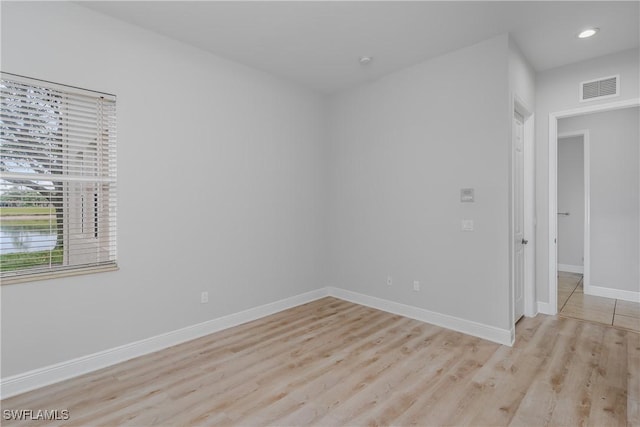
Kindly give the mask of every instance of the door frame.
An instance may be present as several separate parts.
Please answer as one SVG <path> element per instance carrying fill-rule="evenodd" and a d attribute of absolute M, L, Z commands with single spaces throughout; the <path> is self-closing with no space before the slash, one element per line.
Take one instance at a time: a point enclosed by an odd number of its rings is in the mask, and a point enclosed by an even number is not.
<path fill-rule="evenodd" d="M 611 111 L 615 110 L 640 106 L 640 97 L 626 100 L 587 106 L 562 111 L 554 112 L 549 114 L 548 154 L 549 178 L 548 197 L 548 221 L 549 226 L 548 231 L 548 256 L 549 272 L 547 280 L 548 284 L 549 299 L 548 306 L 545 304 L 538 304 L 546 309 L 538 311 L 548 314 L 553 315 L 557 314 L 557 196 L 557 121 L 562 118 L 572 117 L 591 113 Z"/>
<path fill-rule="evenodd" d="M 557 138 L 558 139 L 582 136 L 583 145 L 583 185 L 584 199 L 583 214 L 584 218 L 583 227 L 583 287 L 586 294 L 590 289 L 590 225 L 590 152 L 589 129 L 584 129 L 570 132 L 558 133 Z M 556 218 L 557 221 L 557 213 Z"/>
<path fill-rule="evenodd" d="M 510 283 L 511 325 L 515 324 L 515 296 L 515 277 L 514 216 L 515 212 L 514 205 L 515 201 L 514 194 L 514 166 L 512 161 L 513 127 L 513 119 L 516 112 L 523 117 L 523 141 L 524 157 L 523 172 L 524 178 L 523 183 L 524 187 L 523 202 L 524 214 L 523 229 L 524 235 L 528 242 L 524 247 L 524 317 L 534 317 L 537 313 L 536 304 L 534 274 L 535 264 L 535 189 L 534 160 L 535 156 L 534 145 L 534 133 L 535 125 L 533 109 L 517 96 L 514 96 L 510 120 L 511 126 L 510 158 L 511 168 L 511 187 L 510 192 L 511 202 L 510 211 Z"/>

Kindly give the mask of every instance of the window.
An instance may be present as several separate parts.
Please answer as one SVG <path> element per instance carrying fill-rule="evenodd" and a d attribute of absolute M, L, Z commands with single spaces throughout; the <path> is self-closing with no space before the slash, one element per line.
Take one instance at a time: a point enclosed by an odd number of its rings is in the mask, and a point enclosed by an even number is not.
<path fill-rule="evenodd" d="M 5 284 L 30 280 L 116 269 L 116 205 L 115 96 L 23 77 L 3 72 L 0 81 L 1 106 L 0 121 L 0 277 Z"/>

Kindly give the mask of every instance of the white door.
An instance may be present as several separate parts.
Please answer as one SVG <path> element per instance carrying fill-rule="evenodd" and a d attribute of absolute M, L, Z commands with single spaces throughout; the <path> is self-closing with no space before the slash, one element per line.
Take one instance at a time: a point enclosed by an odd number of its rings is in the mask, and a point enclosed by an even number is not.
<path fill-rule="evenodd" d="M 514 265 L 513 269 L 514 293 L 514 321 L 518 321 L 524 315 L 524 279 L 525 275 L 524 266 L 524 246 L 527 242 L 524 237 L 524 120 L 522 116 L 516 112 L 514 116 L 512 149 L 513 147 L 513 211 L 514 217 L 513 221 L 514 251 L 513 257 Z"/>

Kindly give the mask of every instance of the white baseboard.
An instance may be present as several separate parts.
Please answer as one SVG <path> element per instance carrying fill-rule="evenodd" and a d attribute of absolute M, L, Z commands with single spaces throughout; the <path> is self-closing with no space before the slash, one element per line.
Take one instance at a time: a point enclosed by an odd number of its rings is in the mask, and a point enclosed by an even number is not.
<path fill-rule="evenodd" d="M 507 329 L 502 329 L 468 320 L 455 317 L 400 303 L 366 295 L 338 288 L 329 287 L 328 292 L 330 296 L 391 313 L 399 315 L 467 334 L 512 347 L 515 337 L 515 328 Z"/>
<path fill-rule="evenodd" d="M 302 294 L 194 325 L 85 356 L 4 378 L 0 382 L 0 399 L 7 398 L 116 364 L 235 326 L 251 321 L 328 296 L 334 297 L 460 332 L 508 346 L 512 346 L 515 338 L 515 328 L 503 329 L 407 305 L 333 287 L 327 287 Z"/>
<path fill-rule="evenodd" d="M 137 357 L 163 349 L 257 319 L 294 307 L 328 296 L 327 287 L 316 290 L 239 312 L 131 343 L 67 361 L 4 378 L 0 382 L 0 400 L 103 368 Z"/>
<path fill-rule="evenodd" d="M 582 266 L 574 265 L 562 264 L 558 264 L 557 266 L 557 270 L 559 271 L 573 273 L 584 274 L 584 267 Z"/>
<path fill-rule="evenodd" d="M 556 315 L 557 313 L 557 307 L 553 307 L 550 303 L 542 302 L 538 302 L 537 305 L 538 309 L 538 313 L 542 314 L 551 315 Z"/>
<path fill-rule="evenodd" d="M 584 287 L 584 293 L 587 295 L 597 296 L 628 301 L 635 302 L 640 302 L 640 292 L 630 291 L 597 286 L 590 285 Z"/>

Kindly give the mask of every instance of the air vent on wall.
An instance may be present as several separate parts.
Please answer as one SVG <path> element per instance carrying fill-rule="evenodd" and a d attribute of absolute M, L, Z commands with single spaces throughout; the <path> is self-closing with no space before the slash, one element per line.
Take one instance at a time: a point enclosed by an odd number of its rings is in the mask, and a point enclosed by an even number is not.
<path fill-rule="evenodd" d="M 580 101 L 582 102 L 611 97 L 618 96 L 619 92 L 619 75 L 606 77 L 580 83 Z"/>

